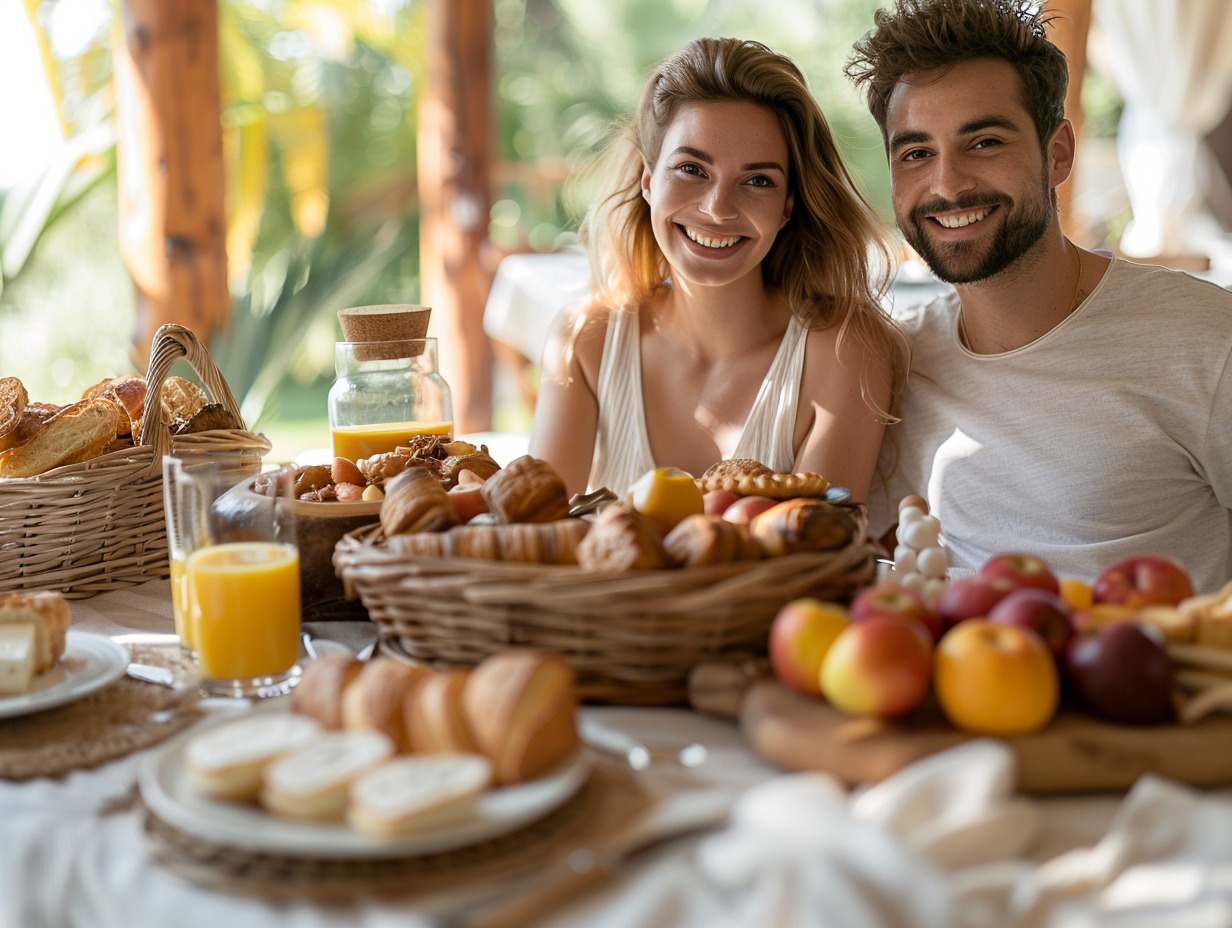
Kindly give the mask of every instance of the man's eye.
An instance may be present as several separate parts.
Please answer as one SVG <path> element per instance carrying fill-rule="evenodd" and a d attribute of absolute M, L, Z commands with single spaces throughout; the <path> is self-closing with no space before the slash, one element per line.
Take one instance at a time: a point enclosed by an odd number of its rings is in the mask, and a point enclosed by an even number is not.
<path fill-rule="evenodd" d="M 972 147 L 978 149 L 994 147 L 998 146 L 1002 144 L 1001 140 L 993 138 L 986 138 L 977 140 Z"/>
<path fill-rule="evenodd" d="M 927 156 L 927 152 L 919 149 L 905 151 L 900 157 L 900 160 L 905 161 L 910 161 L 921 160 Z"/>

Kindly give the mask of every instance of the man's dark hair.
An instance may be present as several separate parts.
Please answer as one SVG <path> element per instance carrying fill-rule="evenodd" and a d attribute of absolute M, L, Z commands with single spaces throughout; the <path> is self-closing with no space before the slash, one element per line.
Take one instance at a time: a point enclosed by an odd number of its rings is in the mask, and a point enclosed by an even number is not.
<path fill-rule="evenodd" d="M 1024 105 L 1033 119 L 1041 145 L 1045 145 L 1063 118 L 1069 76 L 1066 55 L 1046 37 L 1045 27 L 1057 14 L 1042 11 L 1039 3 L 1022 0 L 897 0 L 893 9 L 878 10 L 874 16 L 875 28 L 858 41 L 844 71 L 857 86 L 864 85 L 869 109 L 885 137 L 888 101 L 895 87 L 905 76 L 980 58 L 1004 59 L 1014 67 L 1021 79 Z"/>

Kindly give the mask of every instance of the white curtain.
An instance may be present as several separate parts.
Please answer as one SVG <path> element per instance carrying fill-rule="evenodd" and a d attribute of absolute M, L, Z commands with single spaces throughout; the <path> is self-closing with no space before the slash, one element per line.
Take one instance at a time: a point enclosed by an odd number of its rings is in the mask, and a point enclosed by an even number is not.
<path fill-rule="evenodd" d="M 1222 121 L 1232 105 L 1232 3 L 1227 0 L 1094 0 L 1092 59 L 1109 75 L 1125 103 L 1118 135 L 1118 156 L 1134 217 L 1121 240 L 1121 250 L 1132 257 L 1193 252 L 1199 239 L 1216 225 L 1205 207 L 1203 194 L 1213 169 L 1212 157 L 1203 137 Z"/>

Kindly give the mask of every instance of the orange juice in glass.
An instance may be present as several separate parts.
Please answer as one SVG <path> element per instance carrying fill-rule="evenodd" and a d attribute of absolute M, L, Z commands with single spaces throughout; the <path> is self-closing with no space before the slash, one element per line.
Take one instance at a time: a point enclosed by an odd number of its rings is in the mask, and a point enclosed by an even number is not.
<path fill-rule="evenodd" d="M 190 554 L 187 564 L 193 630 L 204 688 L 220 695 L 233 695 L 239 690 L 256 687 L 275 688 L 287 682 L 289 673 L 298 676 L 297 664 L 300 637 L 301 601 L 298 549 L 293 545 L 266 541 L 243 541 L 209 545 Z"/>

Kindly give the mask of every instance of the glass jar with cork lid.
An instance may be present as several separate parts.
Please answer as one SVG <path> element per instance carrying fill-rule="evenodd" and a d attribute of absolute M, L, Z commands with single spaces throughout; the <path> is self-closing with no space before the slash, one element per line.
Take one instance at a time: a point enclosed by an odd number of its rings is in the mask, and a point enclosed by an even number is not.
<path fill-rule="evenodd" d="M 337 312 L 346 341 L 335 343 L 336 379 L 327 398 L 333 456 L 355 460 L 407 445 L 417 435 L 453 436 L 451 389 L 439 372 L 437 338 L 426 337 L 431 307 L 408 305 L 385 305 L 348 308 Z"/>

